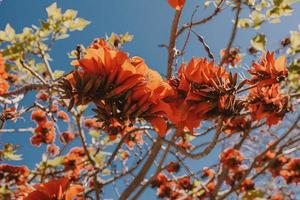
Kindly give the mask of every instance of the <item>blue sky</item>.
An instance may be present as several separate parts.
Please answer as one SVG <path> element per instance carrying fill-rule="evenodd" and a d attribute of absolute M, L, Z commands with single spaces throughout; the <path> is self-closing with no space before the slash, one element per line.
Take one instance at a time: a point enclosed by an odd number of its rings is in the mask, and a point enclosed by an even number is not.
<path fill-rule="evenodd" d="M 78 10 L 78 15 L 92 22 L 84 31 L 78 32 L 72 32 L 70 38 L 57 42 L 51 54 L 53 60 L 51 64 L 53 68 L 68 71 L 72 69 L 69 64 L 70 60 L 66 54 L 74 49 L 77 44 L 81 44 L 88 45 L 94 38 L 103 37 L 111 32 L 122 33 L 128 32 L 135 36 L 134 41 L 126 45 L 124 49 L 132 55 L 137 55 L 143 57 L 148 65 L 157 70 L 161 73 L 165 75 L 167 57 L 166 50 L 158 47 L 159 44 L 167 44 L 169 35 L 170 26 L 174 11 L 167 4 L 167 0 L 62 0 L 56 1 L 63 10 L 70 9 Z M 19 32 L 26 26 L 30 26 L 33 24 L 38 24 L 38 19 L 46 18 L 46 13 L 45 8 L 55 1 L 52 0 L 2 0 L 0 7 L 0 29 L 4 29 L 6 24 L 9 23 Z M 277 48 L 282 38 L 289 35 L 289 30 L 297 30 L 300 23 L 300 6 L 296 4 L 294 16 L 288 17 L 283 17 L 281 25 L 264 24 L 261 29 L 257 31 L 239 30 L 234 46 L 241 47 L 243 52 L 250 45 L 249 40 L 258 32 L 264 32 L 268 37 L 268 49 L 273 50 Z M 202 34 L 217 58 L 221 49 L 226 47 L 231 32 L 233 13 L 229 8 L 220 14 L 210 23 L 196 28 L 195 30 Z M 22 146 L 24 161 L 16 163 L 25 163 L 33 167 L 33 164 L 40 160 L 38 153 L 42 152 L 44 148 L 34 149 L 30 146 L 28 141 L 29 135 L 25 133 L 19 133 L 1 137 L 5 141 L 15 141 Z M 188 50 L 184 59 L 187 60 L 192 56 L 206 56 L 202 46 L 193 38 L 189 44 Z M 191 14 L 196 3 L 201 3 L 204 1 L 196 0 L 188 0 L 187 4 L 184 11 L 181 23 L 188 22 Z M 210 14 L 211 9 L 200 9 L 194 18 L 199 19 Z M 27 121 L 21 121 L 18 126 L 27 125 Z M 18 125 L 9 123 L 8 126 L 13 127 Z M 183 40 L 179 40 L 180 45 Z M 30 101 L 29 97 L 26 101 Z M 178 61 L 181 62 L 182 58 Z"/>

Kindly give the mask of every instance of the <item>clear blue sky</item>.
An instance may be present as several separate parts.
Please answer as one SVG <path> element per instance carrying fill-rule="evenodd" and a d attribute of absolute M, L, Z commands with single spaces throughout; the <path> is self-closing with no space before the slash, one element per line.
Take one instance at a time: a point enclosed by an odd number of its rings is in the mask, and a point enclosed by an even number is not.
<path fill-rule="evenodd" d="M 143 57 L 146 61 L 148 65 L 165 75 L 166 68 L 166 50 L 156 46 L 159 44 L 166 44 L 168 41 L 170 25 L 174 12 L 167 4 L 167 0 L 59 0 L 57 5 L 64 10 L 69 8 L 78 10 L 78 15 L 92 22 L 83 32 L 72 32 L 70 38 L 57 42 L 53 50 L 52 55 L 53 60 L 52 64 L 53 68 L 67 71 L 71 70 L 67 54 L 79 44 L 87 45 L 95 38 L 104 36 L 112 32 L 121 33 L 129 32 L 135 36 L 134 41 L 126 45 L 124 49 L 132 55 L 137 55 Z M 45 8 L 55 1 L 51 0 L 2 0 L 0 7 L 0 29 L 4 29 L 6 24 L 9 23 L 19 32 L 26 26 L 34 24 L 38 24 L 38 19 L 46 18 L 46 13 Z M 210 23 L 195 29 L 204 36 L 216 57 L 219 55 L 219 50 L 226 47 L 232 26 L 232 11 L 228 8 L 226 12 L 220 14 Z M 300 17 L 300 5 L 293 6 L 296 11 L 292 17 L 283 17 L 281 25 L 264 24 L 259 31 L 264 32 L 268 37 L 268 46 L 271 50 L 277 48 L 281 38 L 289 35 L 289 30 L 297 30 Z M 30 146 L 28 138 L 31 136 L 25 133 L 17 133 L 19 134 L 3 135 L 0 140 L 14 142 L 22 145 L 22 149 L 24 161 L 20 162 L 13 162 L 18 164 L 25 163 L 32 167 L 40 158 L 39 154 L 44 148 L 34 149 Z M 239 30 L 238 36 L 234 46 L 241 47 L 243 52 L 249 45 L 250 38 L 254 36 L 257 31 Z M 189 49 L 185 58 L 187 60 L 192 56 L 207 56 L 202 47 L 194 38 L 190 43 Z M 191 14 L 196 3 L 203 3 L 203 0 L 187 0 L 187 4 L 184 11 L 182 22 L 188 22 Z M 210 14 L 209 10 L 200 9 L 195 18 L 199 19 Z M 29 122 L 23 121 L 16 125 L 9 123 L 7 127 L 21 126 Z M 204 164 L 199 163 L 199 168 Z"/>

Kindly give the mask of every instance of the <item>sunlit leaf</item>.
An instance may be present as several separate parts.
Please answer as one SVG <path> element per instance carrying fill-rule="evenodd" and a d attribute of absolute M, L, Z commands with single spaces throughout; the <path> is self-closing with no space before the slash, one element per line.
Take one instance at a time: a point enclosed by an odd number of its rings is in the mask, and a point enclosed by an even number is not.
<path fill-rule="evenodd" d="M 242 200 L 254 200 L 259 198 L 263 198 L 264 196 L 264 192 L 260 190 L 254 190 L 246 192 L 244 196 L 243 195 Z"/>
<path fill-rule="evenodd" d="M 64 160 L 64 156 L 61 156 L 57 157 L 51 160 L 48 160 L 47 164 L 52 167 L 56 167 L 63 164 Z"/>
<path fill-rule="evenodd" d="M 252 47 L 253 47 L 258 50 L 263 52 L 265 51 L 266 43 L 266 38 L 264 34 L 257 34 L 253 39 L 252 37 L 251 43 Z"/>
<path fill-rule="evenodd" d="M 290 54 L 294 54 L 300 52 L 300 32 L 292 31 L 290 33 L 291 36 L 290 37 L 291 45 L 289 49 L 288 48 L 288 53 Z"/>
<path fill-rule="evenodd" d="M 63 15 L 64 18 L 67 19 L 74 19 L 77 15 L 77 11 L 76 10 L 68 9 L 68 11 L 67 9 Z"/>
<path fill-rule="evenodd" d="M 250 15 L 250 19 L 251 18 L 253 22 L 252 27 L 256 29 L 258 29 L 263 22 L 264 22 L 265 17 L 266 16 L 261 13 L 257 11 L 253 11 Z"/>
<path fill-rule="evenodd" d="M 71 23 L 69 29 L 70 27 L 71 32 L 73 30 L 77 30 L 82 31 L 85 27 L 91 23 L 91 22 L 86 20 L 82 18 L 77 18 L 77 19 L 72 22 L 74 23 Z"/>
<path fill-rule="evenodd" d="M 57 8 L 57 6 L 56 2 L 50 5 L 50 6 L 46 8 L 47 14 L 48 12 L 48 17 L 55 19 L 59 18 L 61 15 L 61 9 L 59 8 Z"/>
<path fill-rule="evenodd" d="M 239 19 L 238 23 L 238 27 L 241 28 L 246 28 L 250 27 L 252 23 L 250 19 L 246 18 L 242 18 L 244 19 Z"/>
<path fill-rule="evenodd" d="M 22 160 L 22 155 L 18 154 L 14 154 L 14 152 L 4 152 L 4 158 L 6 159 L 15 161 Z"/>

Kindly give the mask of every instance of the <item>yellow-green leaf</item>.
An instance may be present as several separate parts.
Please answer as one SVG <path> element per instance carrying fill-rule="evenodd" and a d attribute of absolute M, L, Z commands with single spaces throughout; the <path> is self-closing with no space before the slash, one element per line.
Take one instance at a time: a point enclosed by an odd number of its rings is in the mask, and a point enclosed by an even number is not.
<path fill-rule="evenodd" d="M 121 43 L 123 44 L 124 43 L 131 42 L 133 40 L 134 36 L 129 34 L 130 33 L 125 33 L 127 34 L 121 35 Z"/>
<path fill-rule="evenodd" d="M 244 19 L 239 19 L 238 22 L 238 27 L 241 28 L 248 28 L 253 25 L 252 24 L 251 20 L 247 18 L 242 18 Z"/>
<path fill-rule="evenodd" d="M 263 22 L 264 22 L 265 17 L 266 16 L 261 13 L 257 11 L 253 11 L 250 15 L 250 19 L 251 18 L 253 22 L 252 27 L 256 29 L 258 29 Z"/>
<path fill-rule="evenodd" d="M 4 151 L 3 156 L 5 159 L 11 160 L 15 161 L 22 160 L 22 155 L 18 154 L 14 154 L 14 151 Z"/>
<path fill-rule="evenodd" d="M 50 5 L 50 6 L 46 8 L 47 14 L 48 12 L 48 17 L 55 19 L 59 18 L 61 15 L 61 9 L 59 8 L 57 8 L 57 6 L 56 2 Z"/>
<path fill-rule="evenodd" d="M 100 136 L 100 132 L 95 130 L 91 130 L 90 132 L 89 130 L 89 133 L 92 137 L 97 138 Z"/>
<path fill-rule="evenodd" d="M 16 34 L 15 35 L 15 30 L 9 25 L 11 24 L 7 24 L 5 30 L 6 35 L 9 40 L 13 40 L 14 39 Z"/>
<path fill-rule="evenodd" d="M 73 30 L 77 30 L 82 31 L 86 26 L 90 24 L 90 21 L 88 21 L 82 18 L 76 18 L 73 22 L 72 24 L 71 22 L 69 29 L 70 27 L 71 32 Z"/>
<path fill-rule="evenodd" d="M 288 48 L 288 53 L 290 54 L 294 54 L 300 52 L 300 32 L 292 31 L 290 33 L 291 37 L 290 38 L 291 41 L 291 45 L 289 49 Z"/>
<path fill-rule="evenodd" d="M 57 157 L 51 160 L 48 160 L 47 164 L 52 167 L 56 167 L 63 164 L 64 160 L 64 156 L 61 156 Z"/>
<path fill-rule="evenodd" d="M 263 52 L 265 51 L 266 43 L 266 38 L 264 34 L 257 34 L 253 39 L 252 37 L 251 43 L 252 47 L 253 47 L 258 50 Z"/>
<path fill-rule="evenodd" d="M 67 9 L 63 15 L 64 18 L 70 20 L 70 19 L 74 19 L 77 15 L 77 11 L 76 10 L 68 9 L 68 11 Z"/>

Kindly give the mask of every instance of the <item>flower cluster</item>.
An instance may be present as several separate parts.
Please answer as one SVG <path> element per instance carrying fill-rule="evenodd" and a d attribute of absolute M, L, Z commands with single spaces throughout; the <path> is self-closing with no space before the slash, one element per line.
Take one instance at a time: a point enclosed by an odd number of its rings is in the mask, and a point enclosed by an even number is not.
<path fill-rule="evenodd" d="M 31 143 L 36 146 L 40 146 L 42 142 L 43 143 L 46 144 L 50 144 L 54 142 L 55 137 L 55 133 L 54 122 L 50 121 L 48 121 L 46 114 L 44 111 L 38 109 L 32 112 L 31 119 L 35 121 L 37 124 L 37 126 L 34 131 L 34 136 L 31 137 Z"/>
<path fill-rule="evenodd" d="M 260 63 L 255 63 L 255 61 L 252 65 L 252 68 L 248 71 L 252 76 L 251 80 L 249 80 L 249 83 L 253 85 L 257 85 L 259 87 L 269 86 L 278 83 L 282 81 L 287 77 L 288 73 L 286 66 L 286 60 L 285 56 L 282 56 L 276 59 L 274 57 L 274 51 L 273 53 L 267 52 L 261 59 Z"/>
<path fill-rule="evenodd" d="M 30 172 L 28 168 L 25 166 L 14 166 L 6 164 L 1 164 L 0 167 L 0 181 L 1 185 L 9 184 L 24 185 L 27 180 L 27 178 Z"/>
<path fill-rule="evenodd" d="M 63 161 L 64 169 L 66 172 L 66 176 L 72 178 L 70 179 L 76 180 L 78 179 L 81 171 L 89 168 L 88 167 L 85 162 L 87 158 L 84 149 L 81 147 L 75 147 L 73 148 L 72 148 L 66 156 L 65 156 Z M 90 148 L 89 150 L 91 150 Z"/>
<path fill-rule="evenodd" d="M 229 52 L 225 49 L 223 49 L 220 51 L 220 55 L 223 60 L 223 64 L 226 65 L 230 64 L 233 67 L 241 61 L 241 55 L 239 54 L 240 50 L 237 48 L 232 48 L 234 49 L 230 49 Z"/>
<path fill-rule="evenodd" d="M 53 179 L 50 181 L 46 183 L 41 184 L 37 184 L 34 186 L 35 190 L 34 190 L 28 194 L 29 195 L 23 199 L 26 200 L 30 200 L 39 199 L 48 200 L 57 199 L 72 200 L 75 198 L 78 200 L 83 200 L 84 198 L 79 196 L 84 190 L 83 186 L 79 184 L 77 184 L 71 185 L 69 180 L 66 178 L 59 178 L 57 179 Z"/>
<path fill-rule="evenodd" d="M 300 158 L 292 158 L 294 159 L 290 159 L 290 160 L 286 165 L 285 169 L 281 171 L 281 177 L 282 175 L 288 184 L 293 183 L 297 184 L 300 183 Z"/>
<path fill-rule="evenodd" d="M 0 54 L 0 95 L 1 95 L 5 94 L 8 90 L 9 88 L 9 84 L 7 80 L 9 77 L 5 69 L 5 64 L 4 57 L 3 59 L 1 52 Z"/>
<path fill-rule="evenodd" d="M 220 154 L 220 159 L 222 164 L 228 168 L 232 170 L 238 170 L 241 164 L 244 159 L 244 158 L 241 153 L 237 150 L 232 148 L 229 148 L 225 150 Z"/>
<path fill-rule="evenodd" d="M 104 129 L 113 139 L 115 135 L 123 132 L 128 127 L 132 127 L 137 120 L 145 120 L 151 123 L 161 135 L 165 134 L 167 127 L 166 119 L 165 115 L 169 107 L 167 103 L 161 101 L 166 95 L 171 88 L 169 86 L 156 71 L 152 70 L 145 64 L 144 60 L 138 57 L 134 57 L 130 58 L 125 52 L 110 46 L 102 39 L 98 39 L 92 43 L 90 47 L 85 50 L 84 55 L 80 59 L 73 61 L 73 65 L 79 69 L 68 75 L 61 85 L 65 92 L 65 98 L 71 98 L 71 102 L 70 106 L 85 104 L 91 102 L 95 103 L 96 107 L 94 110 L 98 121 L 102 123 Z"/>
<path fill-rule="evenodd" d="M 289 97 L 280 93 L 280 89 L 279 82 L 286 78 L 287 72 L 285 58 L 281 57 L 275 60 L 274 53 L 267 52 L 262 58 L 260 63 L 253 63 L 253 67 L 249 71 L 251 79 L 237 83 L 237 74 L 233 75 L 227 72 L 224 67 L 216 66 L 213 62 L 209 62 L 205 59 L 201 58 L 193 58 L 187 65 L 183 63 L 178 72 L 177 76 L 168 81 L 174 91 L 163 100 L 170 104 L 172 112 L 168 113 L 168 117 L 178 129 L 182 129 L 187 128 L 191 132 L 200 125 L 201 121 L 206 120 L 213 120 L 222 115 L 224 123 L 224 132 L 232 134 L 233 133 L 249 129 L 252 121 L 258 121 L 266 118 L 266 124 L 270 126 L 278 123 L 291 109 Z M 251 89 L 247 97 L 242 99 L 237 95 L 245 84 L 249 85 Z"/>
<path fill-rule="evenodd" d="M 268 170 L 271 174 L 273 178 L 280 176 L 284 178 L 288 185 L 289 184 L 293 183 L 298 184 L 300 181 L 300 158 L 291 158 L 286 156 L 272 151 L 268 151 L 259 159 L 258 160 L 255 166 L 257 171 L 259 171 L 263 168 L 266 163 L 269 165 Z"/>
<path fill-rule="evenodd" d="M 173 89 L 173 94 L 167 98 L 167 102 L 171 105 L 172 113 L 167 117 L 175 124 L 177 128 L 182 129 L 186 127 L 192 132 L 194 128 L 199 127 L 201 121 L 204 120 L 213 119 L 218 116 L 222 115 L 227 116 L 232 116 L 239 112 L 243 107 L 243 102 L 235 98 L 234 93 L 237 82 L 237 76 L 226 72 L 225 68 L 217 66 L 212 62 L 208 62 L 205 58 L 193 58 L 187 65 L 183 64 L 178 71 L 178 75 L 170 80 L 170 84 Z"/>
<path fill-rule="evenodd" d="M 212 181 L 208 181 L 205 185 L 205 189 L 203 188 L 204 184 L 200 184 L 195 181 L 193 181 L 191 177 L 187 176 L 180 177 L 175 179 L 173 178 L 168 178 L 165 174 L 161 173 L 160 172 L 155 179 L 151 181 L 151 187 L 153 188 L 157 188 L 157 195 L 159 198 L 172 199 L 178 199 L 182 198 L 191 200 L 194 199 L 204 199 L 208 197 L 209 197 L 210 193 L 215 189 L 215 183 Z"/>

